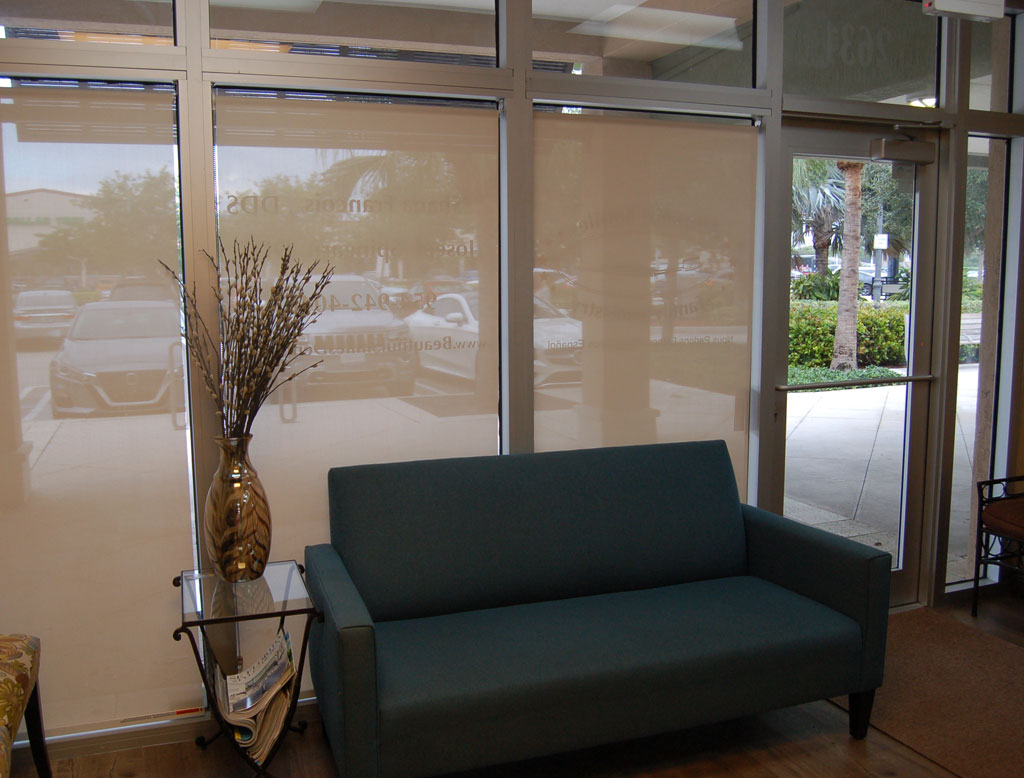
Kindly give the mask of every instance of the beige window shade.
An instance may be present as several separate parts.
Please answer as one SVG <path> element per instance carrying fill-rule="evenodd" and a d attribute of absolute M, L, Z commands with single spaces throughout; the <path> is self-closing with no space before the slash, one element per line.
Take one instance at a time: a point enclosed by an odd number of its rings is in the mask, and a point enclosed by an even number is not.
<path fill-rule="evenodd" d="M 535 293 L 563 316 L 535 320 L 535 437 L 537 450 L 715 438 L 727 439 L 741 486 L 745 480 L 749 397 L 757 142 L 754 127 L 608 114 L 540 113 L 536 115 Z M 575 368 L 575 375 L 548 382 L 544 363 L 558 361 Z M 560 327 L 561 337 L 545 337 Z"/>
<path fill-rule="evenodd" d="M 408 104 L 347 99 L 340 95 L 265 92 L 242 94 L 215 91 L 217 182 L 220 234 L 226 244 L 252 236 L 270 246 L 272 258 L 287 244 L 304 263 L 318 258 L 336 267 L 320 319 L 309 329 L 304 345 L 319 364 L 263 409 L 255 424 L 251 454 L 266 488 L 274 518 L 273 559 L 301 558 L 305 545 L 327 540 L 325 468 L 350 464 L 498 453 L 498 113 L 493 103 L 475 107 L 449 103 Z"/>
<path fill-rule="evenodd" d="M 157 260 L 179 266 L 174 86 L 65 82 L 74 86 L 9 86 L 0 100 L 2 177 L 5 193 L 0 211 L 0 403 L 3 422 L 0 503 L 0 581 L 3 621 L 40 636 L 45 657 L 41 667 L 48 735 L 141 723 L 202 705 L 202 687 L 187 649 L 169 638 L 178 607 L 170 579 L 193 563 L 189 465 L 178 305 Z"/>

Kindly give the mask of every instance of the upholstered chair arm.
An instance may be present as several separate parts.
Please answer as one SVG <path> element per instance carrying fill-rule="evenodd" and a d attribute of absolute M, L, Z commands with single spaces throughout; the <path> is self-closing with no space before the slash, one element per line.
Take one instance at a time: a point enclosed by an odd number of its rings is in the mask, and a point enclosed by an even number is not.
<path fill-rule="evenodd" d="M 306 547 L 305 557 L 307 586 L 315 605 L 323 614 L 323 622 L 313 624 L 310 642 L 310 667 L 326 732 L 332 737 L 332 748 L 341 778 L 377 778 L 377 722 L 375 631 L 373 621 L 340 556 L 330 544 Z M 340 732 L 343 742 L 333 742 Z"/>

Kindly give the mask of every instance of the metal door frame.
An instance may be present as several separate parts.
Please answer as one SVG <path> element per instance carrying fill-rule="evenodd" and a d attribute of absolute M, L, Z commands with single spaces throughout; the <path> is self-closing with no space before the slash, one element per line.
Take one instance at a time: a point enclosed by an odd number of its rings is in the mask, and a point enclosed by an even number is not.
<path fill-rule="evenodd" d="M 920 601 L 922 572 L 931 568 L 924 550 L 932 529 L 925 516 L 928 464 L 938 453 L 928 450 L 929 413 L 942 413 L 933 403 L 933 327 L 938 246 L 937 230 L 939 207 L 939 165 L 937 152 L 936 163 L 917 165 L 915 194 L 912 291 L 911 298 L 909 371 L 906 378 L 832 382 L 839 386 L 864 386 L 901 383 L 908 385 L 907 407 L 905 413 L 902 515 L 900 525 L 900 558 L 892 571 L 891 604 L 898 605 Z M 779 197 L 792 198 L 792 161 L 795 156 L 845 158 L 870 160 L 871 140 L 881 139 L 929 141 L 939 147 L 941 138 L 938 130 L 926 127 L 896 127 L 889 125 L 836 123 L 823 121 L 784 119 L 782 147 L 785 157 Z M 781 481 L 769 498 L 781 509 L 785 483 L 786 428 L 785 413 L 788 384 L 772 386 L 776 406 L 782 414 L 771 449 L 781 462 Z M 790 246 L 778 247 L 771 254 L 776 262 L 788 261 Z M 788 331 L 789 304 L 782 308 L 788 321 L 778 323 Z"/>

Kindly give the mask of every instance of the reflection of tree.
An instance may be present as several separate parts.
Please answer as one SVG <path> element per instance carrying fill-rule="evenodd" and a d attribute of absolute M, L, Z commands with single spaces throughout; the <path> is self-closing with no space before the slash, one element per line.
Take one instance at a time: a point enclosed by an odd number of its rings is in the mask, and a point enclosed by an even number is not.
<path fill-rule="evenodd" d="M 535 261 L 537 266 L 557 269 L 574 276 L 580 273 L 581 240 L 598 227 L 592 214 L 588 215 L 580 208 L 572 208 L 570 204 L 582 204 L 588 202 L 581 190 L 581 175 L 583 143 L 577 139 L 547 140 L 538 147 L 538 158 L 534 173 L 534 191 L 545 193 L 544 202 L 556 204 L 562 210 L 563 218 L 552 218 L 553 214 L 549 213 L 535 220 Z"/>
<path fill-rule="evenodd" d="M 445 273 L 455 275 L 461 270 L 454 246 L 458 238 L 456 227 L 474 231 L 474 225 L 465 223 L 471 204 L 463 202 L 451 162 L 445 153 L 390 151 L 382 155 L 357 158 L 337 163 L 324 172 L 325 184 L 336 191 L 344 191 L 353 180 L 352 195 L 353 207 L 359 211 L 349 225 L 346 237 L 352 246 L 373 251 L 376 255 L 390 261 L 393 275 L 401 264 L 405 277 L 422 278 Z"/>
<path fill-rule="evenodd" d="M 160 258 L 177 263 L 178 227 L 175 181 L 170 171 L 163 169 L 155 173 L 150 171 L 140 174 L 117 173 L 101 181 L 95 194 L 82 197 L 82 204 L 95 215 L 81 223 L 63 225 L 41 237 L 39 242 L 40 260 L 64 266 L 81 275 L 103 273 L 129 275 L 156 274 L 155 259 Z"/>
<path fill-rule="evenodd" d="M 259 180 L 254 188 L 219 194 L 219 232 L 223 241 L 228 244 L 235 240 L 245 241 L 254 235 L 277 252 L 286 246 L 293 246 L 293 254 L 304 262 L 310 262 L 322 256 L 336 231 L 340 215 L 327 211 L 322 211 L 310 206 L 318 185 L 318 175 L 313 175 L 304 180 L 296 176 L 276 175 Z"/>
<path fill-rule="evenodd" d="M 340 272 L 366 273 L 377 269 L 378 260 L 389 260 L 392 275 L 402 266 L 407 277 L 420 278 L 443 272 L 455 274 L 460 270 L 455 244 L 459 241 L 459 232 L 475 233 L 474 204 L 464 201 L 448 154 L 437 152 L 388 151 L 383 153 L 349 155 L 305 179 L 281 175 L 260 180 L 253 189 L 223 195 L 220 204 L 220 234 L 226 239 L 257 234 L 269 244 L 294 244 L 297 256 L 308 258 L 323 257 L 335 264 Z"/>

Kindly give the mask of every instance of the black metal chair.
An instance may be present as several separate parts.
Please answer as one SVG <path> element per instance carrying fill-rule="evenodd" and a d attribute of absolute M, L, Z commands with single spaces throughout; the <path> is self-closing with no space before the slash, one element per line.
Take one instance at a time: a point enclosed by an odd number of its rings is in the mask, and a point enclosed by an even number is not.
<path fill-rule="evenodd" d="M 1016 570 L 1024 570 L 1024 475 L 977 482 L 978 512 L 972 607 L 972 617 L 977 615 L 981 568 L 993 565 Z"/>

